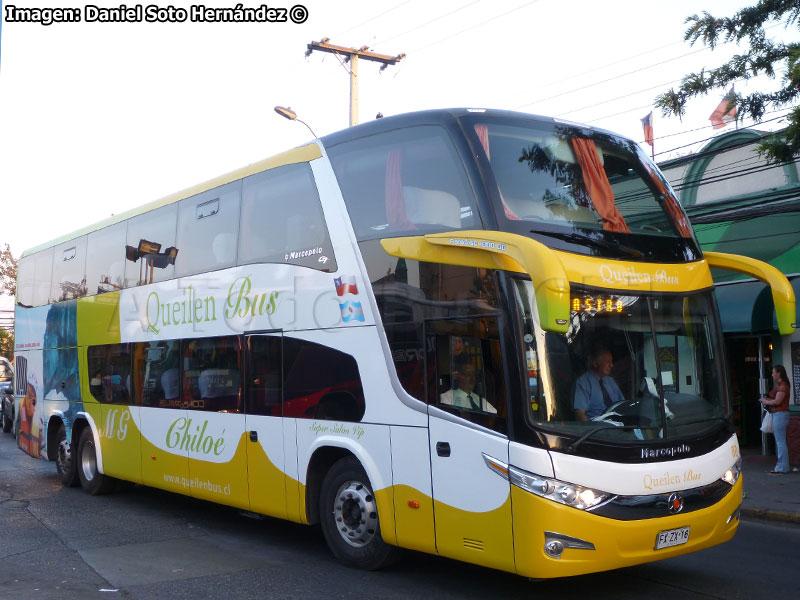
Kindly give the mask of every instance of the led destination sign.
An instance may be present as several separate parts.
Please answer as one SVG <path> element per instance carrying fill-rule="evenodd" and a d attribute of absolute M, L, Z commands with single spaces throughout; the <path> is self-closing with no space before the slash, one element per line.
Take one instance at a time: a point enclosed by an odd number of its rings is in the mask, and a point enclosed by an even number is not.
<path fill-rule="evenodd" d="M 583 295 L 585 296 L 571 298 L 571 310 L 578 313 L 587 313 L 596 314 L 600 313 L 611 314 L 620 314 L 626 311 L 626 307 L 621 298 L 607 295 L 595 295 L 591 296 Z"/>

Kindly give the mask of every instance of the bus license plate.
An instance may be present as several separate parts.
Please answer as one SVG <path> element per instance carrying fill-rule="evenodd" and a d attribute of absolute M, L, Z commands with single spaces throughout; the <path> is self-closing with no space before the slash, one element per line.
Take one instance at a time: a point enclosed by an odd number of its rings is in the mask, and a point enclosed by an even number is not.
<path fill-rule="evenodd" d="M 687 543 L 689 538 L 690 526 L 669 530 L 660 531 L 656 541 L 655 550 L 681 545 Z"/>

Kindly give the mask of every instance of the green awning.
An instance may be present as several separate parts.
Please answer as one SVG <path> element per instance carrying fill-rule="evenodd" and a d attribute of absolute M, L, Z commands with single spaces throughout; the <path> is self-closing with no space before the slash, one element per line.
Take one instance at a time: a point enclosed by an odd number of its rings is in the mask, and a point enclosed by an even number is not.
<path fill-rule="evenodd" d="M 715 293 L 720 313 L 723 333 L 767 333 L 778 329 L 771 292 L 768 286 L 760 281 L 749 280 L 727 284 L 723 284 L 715 286 Z M 800 300 L 800 276 L 790 280 L 796 296 Z"/>

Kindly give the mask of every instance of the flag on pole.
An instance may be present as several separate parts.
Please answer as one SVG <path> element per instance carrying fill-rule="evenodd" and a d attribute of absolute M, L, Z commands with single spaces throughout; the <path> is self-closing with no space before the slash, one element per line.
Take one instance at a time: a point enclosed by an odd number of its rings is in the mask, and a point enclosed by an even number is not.
<path fill-rule="evenodd" d="M 730 122 L 736 120 L 736 108 L 732 103 L 735 97 L 733 84 L 730 89 L 725 95 L 720 103 L 709 118 L 714 129 L 718 129 L 724 127 Z"/>
<path fill-rule="evenodd" d="M 647 116 L 641 119 L 642 125 L 643 126 L 645 142 L 654 148 L 654 138 L 653 134 L 652 115 L 652 110 Z"/>

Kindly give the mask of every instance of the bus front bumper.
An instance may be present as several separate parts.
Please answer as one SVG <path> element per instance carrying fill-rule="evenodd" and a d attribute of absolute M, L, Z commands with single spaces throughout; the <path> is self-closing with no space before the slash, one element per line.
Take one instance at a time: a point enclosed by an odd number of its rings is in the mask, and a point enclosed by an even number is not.
<path fill-rule="evenodd" d="M 726 542 L 734 536 L 739 522 L 739 510 L 742 499 L 742 476 L 720 501 L 710 507 L 683 514 L 670 515 L 659 518 L 629 521 L 612 519 L 572 508 L 540 497 L 512 485 L 512 497 L 515 557 L 517 573 L 530 578 L 549 578 L 577 575 L 614 569 L 679 556 Z M 683 544 L 655 550 L 659 533 L 689 527 L 688 540 Z M 563 550 L 557 557 L 547 552 L 546 545 L 555 539 L 564 539 Z M 581 541 L 588 542 L 592 549 L 569 546 L 582 546 Z M 578 540 L 571 544 L 570 539 Z"/>

